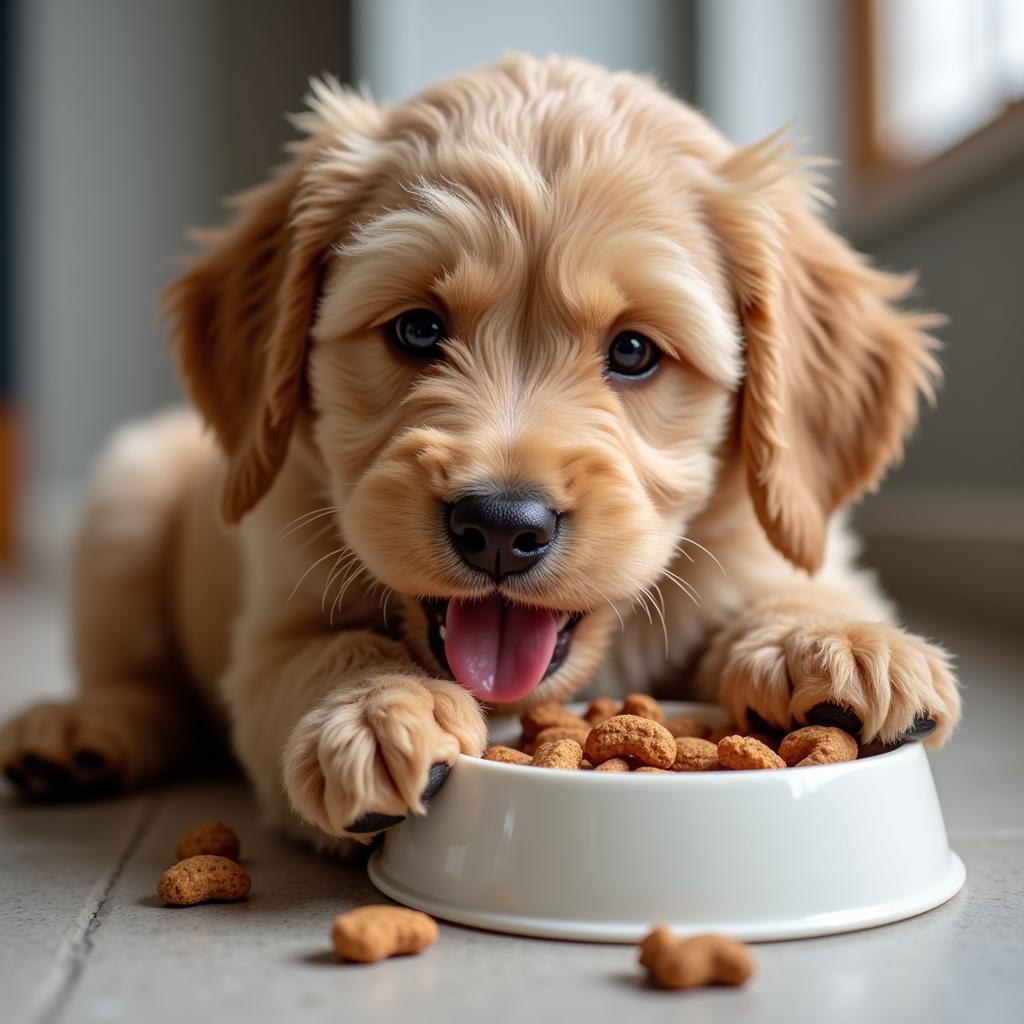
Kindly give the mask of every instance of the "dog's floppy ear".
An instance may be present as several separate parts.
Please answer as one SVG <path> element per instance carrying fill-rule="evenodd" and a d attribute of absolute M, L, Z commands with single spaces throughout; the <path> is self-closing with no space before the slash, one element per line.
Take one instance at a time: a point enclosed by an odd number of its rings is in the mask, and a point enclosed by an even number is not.
<path fill-rule="evenodd" d="M 816 216 L 812 204 L 822 196 L 805 164 L 787 159 L 774 138 L 736 152 L 715 172 L 706 192 L 709 216 L 723 247 L 746 343 L 746 373 L 742 396 L 740 434 L 750 491 L 760 522 L 774 546 L 796 565 L 812 573 L 822 562 L 829 518 L 836 509 L 876 485 L 888 467 L 901 456 L 904 439 L 916 421 L 919 392 L 932 401 L 940 371 L 932 353 L 938 345 L 925 331 L 944 322 L 941 316 L 903 311 L 896 305 L 916 283 L 913 275 L 892 275 L 872 268 Z"/>
<path fill-rule="evenodd" d="M 267 184 L 235 197 L 233 220 L 221 229 L 198 233 L 205 250 L 165 293 L 165 307 L 174 324 L 173 341 L 187 390 L 229 459 L 222 498 L 223 517 L 236 523 L 268 490 L 284 460 L 294 420 L 301 404 L 306 348 L 325 254 L 341 234 L 360 197 L 372 140 L 380 125 L 380 113 L 372 103 L 329 80 L 313 81 L 308 111 L 293 120 L 307 137 L 292 147 L 293 159 Z"/>

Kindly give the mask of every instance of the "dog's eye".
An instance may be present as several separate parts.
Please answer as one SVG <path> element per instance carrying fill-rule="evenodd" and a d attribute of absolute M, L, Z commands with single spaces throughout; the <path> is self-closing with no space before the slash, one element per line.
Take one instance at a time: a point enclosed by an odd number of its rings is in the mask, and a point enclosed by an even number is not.
<path fill-rule="evenodd" d="M 422 358 L 434 358 L 440 355 L 441 345 L 447 336 L 445 325 L 437 315 L 429 309 L 419 308 L 403 312 L 390 323 L 389 329 L 393 342 L 404 352 Z"/>
<path fill-rule="evenodd" d="M 651 340 L 640 334 L 632 331 L 623 331 L 616 335 L 609 346 L 606 357 L 608 372 L 613 375 L 634 378 L 644 376 L 653 371 L 660 359 L 662 352 Z"/>

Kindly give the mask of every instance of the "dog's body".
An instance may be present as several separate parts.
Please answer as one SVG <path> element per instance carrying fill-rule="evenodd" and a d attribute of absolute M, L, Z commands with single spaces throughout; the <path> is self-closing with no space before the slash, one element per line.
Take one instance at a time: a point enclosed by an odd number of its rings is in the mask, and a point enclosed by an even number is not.
<path fill-rule="evenodd" d="M 244 199 L 239 216 L 170 292 L 182 369 L 194 402 L 216 436 L 203 436 L 198 415 L 178 412 L 125 430 L 101 466 L 74 556 L 73 633 L 83 692 L 75 702 L 33 709 L 3 730 L 0 761 L 28 793 L 139 783 L 169 770 L 186 754 L 195 719 L 194 691 L 223 720 L 271 818 L 320 839 L 346 837 L 365 815 L 415 812 L 431 765 L 481 750 L 486 733 L 478 695 L 507 710 L 576 693 L 641 690 L 718 696 L 741 724 L 753 713 L 779 727 L 816 718 L 823 706 L 860 721 L 864 738 L 891 741 L 929 720 L 941 742 L 957 722 L 960 700 L 944 653 L 898 628 L 870 577 L 853 569 L 853 544 L 835 515 L 895 460 L 934 370 L 925 318 L 892 307 L 909 283 L 869 269 L 812 215 L 808 180 L 770 144 L 736 152 L 695 113 L 639 79 L 571 61 L 513 58 L 385 112 L 346 92 L 320 87 L 293 162 L 272 184 Z M 507 536 L 505 515 L 534 517 Z M 225 530 L 213 513 L 219 495 L 226 518 L 239 526 Z"/>

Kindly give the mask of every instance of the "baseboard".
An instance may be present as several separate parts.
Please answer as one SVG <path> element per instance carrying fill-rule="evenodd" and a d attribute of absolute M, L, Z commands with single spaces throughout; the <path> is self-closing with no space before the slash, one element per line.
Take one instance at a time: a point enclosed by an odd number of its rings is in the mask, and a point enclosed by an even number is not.
<path fill-rule="evenodd" d="M 888 591 L 898 599 L 945 606 L 1024 631 L 1024 489 L 914 487 L 906 485 L 885 490 L 869 499 L 856 511 L 855 524 L 865 543 L 864 562 L 877 569 Z"/>

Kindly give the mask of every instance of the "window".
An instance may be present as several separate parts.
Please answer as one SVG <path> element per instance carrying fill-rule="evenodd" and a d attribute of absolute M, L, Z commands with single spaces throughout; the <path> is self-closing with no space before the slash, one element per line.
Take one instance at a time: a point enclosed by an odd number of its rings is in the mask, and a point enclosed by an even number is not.
<path fill-rule="evenodd" d="M 1019 113 L 1024 94 L 1024 0 L 860 0 L 863 39 L 861 92 L 866 101 L 862 162 L 876 167 L 901 168 L 916 167 L 935 159 L 1007 115 Z"/>

